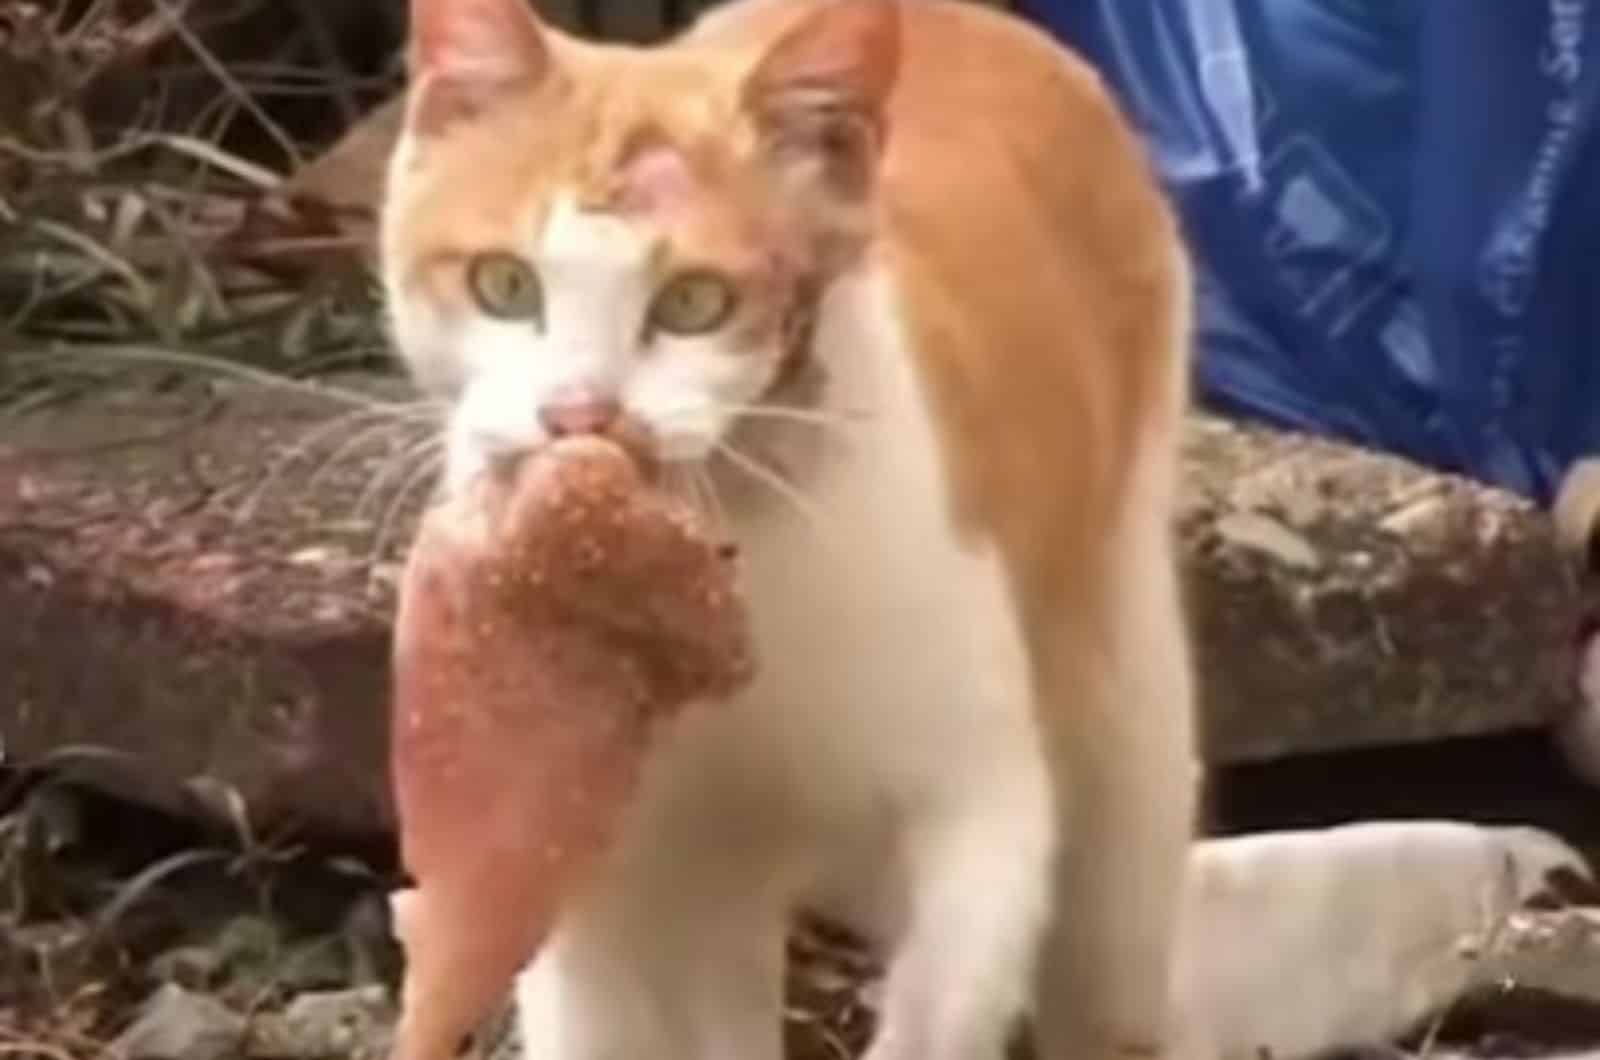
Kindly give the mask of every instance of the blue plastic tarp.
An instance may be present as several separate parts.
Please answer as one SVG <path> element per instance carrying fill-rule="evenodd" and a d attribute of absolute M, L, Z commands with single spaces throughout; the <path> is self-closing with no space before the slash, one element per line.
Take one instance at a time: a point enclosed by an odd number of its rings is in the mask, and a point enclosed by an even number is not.
<path fill-rule="evenodd" d="M 1156 168 L 1181 213 L 1199 270 L 1199 389 L 1207 402 L 1227 411 L 1344 438 L 1548 500 L 1571 460 L 1600 448 L 1600 160 L 1595 136 L 1600 100 L 1600 0 L 1021 0 L 1022 11 L 1073 47 L 1098 69 L 1145 136 Z"/>

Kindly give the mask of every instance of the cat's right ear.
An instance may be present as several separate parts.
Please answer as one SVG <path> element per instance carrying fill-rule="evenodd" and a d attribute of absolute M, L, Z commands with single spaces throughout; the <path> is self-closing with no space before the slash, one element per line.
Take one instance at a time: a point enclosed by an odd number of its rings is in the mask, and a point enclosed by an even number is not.
<path fill-rule="evenodd" d="M 509 92 L 530 88 L 549 72 L 551 58 L 544 28 L 527 0 L 411 0 L 408 62 L 413 96 L 407 120 L 412 134 L 434 135 L 449 125 L 470 118 Z"/>

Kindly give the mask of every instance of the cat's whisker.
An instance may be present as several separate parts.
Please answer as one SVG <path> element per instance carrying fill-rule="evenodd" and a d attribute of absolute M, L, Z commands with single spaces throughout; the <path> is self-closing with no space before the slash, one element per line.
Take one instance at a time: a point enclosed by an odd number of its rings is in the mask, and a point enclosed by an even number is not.
<path fill-rule="evenodd" d="M 445 467 L 446 453 L 437 452 L 432 455 L 421 457 L 399 486 L 376 527 L 367 565 L 369 570 L 375 570 L 382 561 L 392 541 L 392 534 L 406 504 L 417 496 L 419 489 L 432 488 Z"/>
<path fill-rule="evenodd" d="M 851 428 L 870 423 L 874 416 L 866 410 L 825 410 L 765 403 L 721 403 L 717 408 L 735 415 L 754 418 L 780 419 L 831 427 Z"/>
<path fill-rule="evenodd" d="M 849 444 L 858 440 L 852 437 L 852 433 L 870 422 L 871 416 L 866 413 L 848 414 L 765 404 L 719 404 L 715 409 L 732 419 L 761 420 L 789 423 L 816 428 L 819 432 L 836 436 Z M 658 422 L 668 424 L 701 414 L 705 409 L 697 406 L 686 406 L 659 413 L 654 417 Z"/>
<path fill-rule="evenodd" d="M 428 405 L 438 409 L 444 409 L 447 403 L 437 399 L 422 399 L 406 402 L 315 381 L 300 379 L 206 354 L 132 344 L 96 344 L 91 351 L 70 348 L 22 349 L 10 354 L 11 361 L 18 365 L 39 366 L 48 371 L 67 365 L 80 365 L 99 372 L 113 362 L 171 369 L 220 378 L 275 391 L 297 394 L 353 409 L 377 411 L 399 407 Z"/>
<path fill-rule="evenodd" d="M 351 511 L 352 519 L 359 520 L 365 518 L 370 504 L 377 504 L 388 485 L 398 477 L 402 477 L 418 466 L 418 462 L 424 459 L 437 456 L 446 445 L 446 438 L 436 433 L 410 445 L 384 462 L 361 493 Z"/>
<path fill-rule="evenodd" d="M 391 409 L 364 406 L 341 413 L 305 431 L 273 460 L 261 481 L 239 505 L 234 514 L 235 521 L 242 522 L 252 518 L 260 501 L 275 488 L 293 465 L 340 432 L 375 418 L 390 418 Z"/>
<path fill-rule="evenodd" d="M 669 466 L 670 473 L 674 476 L 675 488 L 682 493 L 714 530 L 720 533 L 730 530 L 725 512 L 710 476 L 703 464 L 696 462 L 681 462 Z"/>
<path fill-rule="evenodd" d="M 693 469 L 683 464 L 674 464 L 663 468 L 663 483 L 669 493 L 682 499 L 692 507 L 698 515 L 709 518 L 709 510 L 699 483 L 692 473 Z"/>
<path fill-rule="evenodd" d="M 359 430 L 337 448 L 308 476 L 302 489 L 304 493 L 313 494 L 325 476 L 343 464 L 371 442 L 380 439 L 391 441 L 398 435 L 403 440 L 406 432 L 414 431 L 420 428 L 428 430 L 430 437 L 435 433 L 430 425 L 390 420 L 385 420 L 375 425 Z"/>
<path fill-rule="evenodd" d="M 715 447 L 717 452 L 729 461 L 730 465 L 745 473 L 753 481 L 764 486 L 780 499 L 785 501 L 808 521 L 824 540 L 831 541 L 830 524 L 821 511 L 803 491 L 766 464 L 742 451 L 727 441 L 718 441 Z"/>
<path fill-rule="evenodd" d="M 694 477 L 706 497 L 711 517 L 719 531 L 731 534 L 733 529 L 713 475 L 704 464 L 696 464 L 691 469 Z"/>
<path fill-rule="evenodd" d="M 360 494 L 350 508 L 350 519 L 362 520 L 379 511 L 375 504 L 380 503 L 390 484 L 410 471 L 422 457 L 432 455 L 445 446 L 445 437 L 437 432 L 430 432 L 420 439 L 411 439 L 396 450 L 390 450 L 368 479 Z"/>

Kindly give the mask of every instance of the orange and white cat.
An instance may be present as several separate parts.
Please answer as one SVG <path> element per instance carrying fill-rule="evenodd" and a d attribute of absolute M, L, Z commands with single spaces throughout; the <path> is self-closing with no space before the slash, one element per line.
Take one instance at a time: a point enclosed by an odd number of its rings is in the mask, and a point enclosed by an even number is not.
<path fill-rule="evenodd" d="M 1168 1021 L 1170 960 L 1196 788 L 1190 666 L 1171 536 L 1175 462 L 1188 385 L 1189 277 L 1174 221 L 1133 135 L 1095 75 L 1040 32 L 995 10 L 953 0 L 737 0 L 654 48 L 596 45 L 543 26 L 522 0 L 413 0 L 412 83 L 382 216 L 381 256 L 394 337 L 420 384 L 450 400 L 448 489 L 559 433 L 600 428 L 621 416 L 647 428 L 667 463 L 731 524 L 744 553 L 761 673 L 748 695 L 694 713 L 653 762 L 618 848 L 517 987 L 527 1055 L 547 1060 L 776 1060 L 781 1051 L 783 940 L 792 912 L 809 907 L 845 917 L 882 946 L 889 968 L 871 1060 L 998 1060 L 1018 1017 L 1029 1015 L 1044 1059 L 1176 1052 Z"/>

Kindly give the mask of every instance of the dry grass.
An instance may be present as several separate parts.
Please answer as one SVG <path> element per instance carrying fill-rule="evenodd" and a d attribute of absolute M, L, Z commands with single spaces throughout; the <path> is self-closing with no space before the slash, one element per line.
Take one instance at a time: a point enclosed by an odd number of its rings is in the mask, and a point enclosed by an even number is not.
<path fill-rule="evenodd" d="M 220 369 L 261 379 L 299 378 L 384 361 L 373 280 L 328 211 L 278 195 L 283 180 L 392 86 L 392 78 L 352 76 L 322 13 L 344 5 L 299 0 L 14 0 L 0 5 L 0 373 L 0 420 L 148 371 L 152 358 L 176 375 Z M 138 956 L 147 906 L 182 878 L 225 873 L 266 875 L 261 844 L 243 827 L 232 844 L 153 856 L 132 866 L 98 866 L 83 877 L 63 879 L 36 801 L 3 799 L 17 809 L 0 819 L 0 1059 L 22 1056 L 77 1060 L 100 1057 L 145 983 L 148 953 Z M 129 349 L 152 351 L 156 357 L 129 357 Z"/>
<path fill-rule="evenodd" d="M 332 367 L 382 363 L 373 282 L 355 248 L 317 204 L 284 202 L 278 190 L 286 177 L 388 84 L 384 79 L 356 80 L 336 65 L 316 4 L 87 0 L 77 3 L 14 3 L 0 7 L 0 173 L 0 409 L 16 410 L 100 380 L 105 372 L 86 371 L 84 354 L 102 346 L 138 344 L 304 378 Z M 304 51 L 331 57 L 321 66 L 283 60 Z M 286 32 L 280 39 L 259 40 L 273 22 Z M 304 10 L 297 22 L 270 8 Z M 239 43 L 254 40 L 257 57 Z M 234 52 L 226 62 L 213 47 Z"/>
<path fill-rule="evenodd" d="M 382 890 L 384 877 L 364 862 L 312 852 L 288 835 L 262 835 L 248 822 L 240 795 L 219 785 L 206 792 L 225 828 L 199 828 L 64 786 L 43 768 L 0 792 L 7 810 L 0 818 L 0 1059 L 17 1056 L 85 1060 L 108 1056 L 108 1043 L 127 1025 L 158 979 L 151 961 L 169 948 L 205 939 L 207 948 L 224 954 L 231 931 L 235 956 L 242 936 L 233 926 L 248 922 L 267 925 L 267 940 L 252 940 L 251 961 L 199 986 L 246 1017 L 283 1004 L 294 993 L 285 980 L 310 943 L 338 946 L 342 941 L 332 924 L 359 894 Z M 318 908 L 314 925 L 305 919 L 308 901 Z M 297 917 L 287 915 L 284 905 L 303 910 Z"/>

